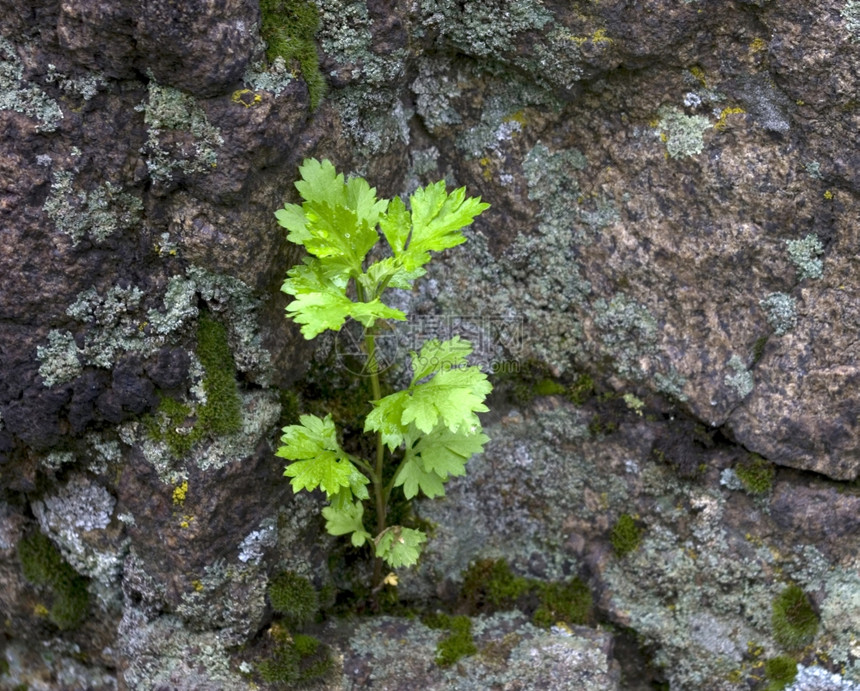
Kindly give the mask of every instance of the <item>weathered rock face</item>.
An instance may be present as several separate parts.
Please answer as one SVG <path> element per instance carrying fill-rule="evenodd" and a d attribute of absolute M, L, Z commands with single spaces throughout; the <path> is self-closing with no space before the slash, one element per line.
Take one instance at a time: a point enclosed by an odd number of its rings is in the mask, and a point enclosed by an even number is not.
<path fill-rule="evenodd" d="M 36 688 L 243 688 L 252 682 L 236 650 L 268 627 L 267 582 L 280 569 L 309 576 L 317 587 L 350 584 L 347 557 L 322 533 L 316 498 L 294 497 L 272 454 L 284 389 L 303 376 L 314 351 L 283 318 L 282 275 L 299 258 L 273 220 L 304 156 L 327 158 L 391 196 L 444 177 L 493 205 L 476 223 L 469 243 L 448 253 L 405 301 L 418 316 L 458 316 L 452 328 L 475 341 L 484 363 L 515 374 L 497 379 L 496 414 L 486 421 L 494 441 L 442 502 L 419 504 L 418 512 L 440 526 L 418 570 L 401 575 L 401 595 L 425 606 L 453 598 L 471 560 L 504 556 L 518 573 L 550 581 L 581 575 L 597 596 L 600 617 L 635 632 L 672 689 L 755 688 L 764 658 L 787 652 L 860 684 L 857 480 L 860 470 L 860 309 L 857 298 L 860 201 L 860 2 L 627 2 L 317 0 L 320 71 L 329 93 L 312 112 L 309 65 L 265 59 L 260 3 L 249 0 L 131 3 L 0 0 L 0 517 L 0 568 L 8 677 Z M 398 635 L 413 640 L 414 683 L 431 688 L 546 688 L 545 672 L 575 688 L 633 688 L 630 668 L 619 683 L 610 635 L 579 631 L 567 638 L 495 616 L 481 620 L 485 649 L 507 640 L 503 660 L 477 656 L 455 673 L 432 667 L 437 635 L 414 623 L 371 619 L 353 633 L 332 624 L 324 635 L 348 664 L 334 688 L 362 688 L 370 677 L 397 684 L 396 654 L 366 641 Z M 23 578 L 19 546 L 37 531 L 49 537 L 66 566 L 85 579 L 90 601 L 75 627 L 51 607 L 75 601 L 66 585 Z M 816 637 L 800 650 L 785 651 L 770 620 L 775 597 L 791 581 L 804 587 L 821 622 Z M 622 513 L 636 520 L 642 545 L 624 556 L 612 547 L 613 529 Z M 577 401 L 522 395 L 534 367 Z M 202 332 L 206 321 L 218 323 L 227 359 L 208 351 Z M 213 402 L 205 393 L 216 368 L 237 386 Z M 26 651 L 32 641 L 49 641 L 53 662 Z M 298 0 L 281 5 L 287 34 Z M 212 407 L 240 410 L 216 425 Z"/>

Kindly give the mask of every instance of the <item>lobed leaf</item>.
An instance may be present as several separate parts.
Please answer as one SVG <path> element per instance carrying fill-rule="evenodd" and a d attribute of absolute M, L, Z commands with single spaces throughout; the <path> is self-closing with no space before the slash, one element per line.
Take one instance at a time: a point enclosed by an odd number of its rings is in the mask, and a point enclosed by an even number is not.
<path fill-rule="evenodd" d="M 384 560 L 390 567 L 395 568 L 415 565 L 421 553 L 421 546 L 428 539 L 422 531 L 397 526 L 393 526 L 388 528 L 375 538 L 375 548 L 376 556 Z"/>
<path fill-rule="evenodd" d="M 326 520 L 326 531 L 333 536 L 351 534 L 351 543 L 356 547 L 360 547 L 373 536 L 364 529 L 363 518 L 364 507 L 360 500 L 338 509 L 332 506 L 322 508 L 322 514 Z"/>

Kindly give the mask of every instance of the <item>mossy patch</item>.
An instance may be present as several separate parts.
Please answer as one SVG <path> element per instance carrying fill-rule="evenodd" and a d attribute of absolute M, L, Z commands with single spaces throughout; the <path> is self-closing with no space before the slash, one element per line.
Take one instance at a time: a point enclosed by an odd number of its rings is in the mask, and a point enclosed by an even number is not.
<path fill-rule="evenodd" d="M 819 617 L 805 592 L 795 583 L 785 588 L 774 600 L 772 604 L 772 616 L 771 620 L 774 639 L 787 650 L 797 650 L 811 643 L 817 632 L 819 624 Z"/>
<path fill-rule="evenodd" d="M 180 458 L 186 455 L 196 443 L 207 437 L 227 435 L 242 431 L 241 401 L 236 380 L 236 366 L 229 346 L 225 327 L 206 313 L 202 313 L 198 323 L 198 342 L 197 353 L 204 370 L 203 385 L 206 402 L 196 407 L 168 396 L 162 396 L 157 412 L 144 423 L 151 437 L 166 444 L 173 455 Z"/>
<path fill-rule="evenodd" d="M 622 557 L 634 551 L 639 547 L 642 537 L 642 530 L 636 523 L 634 518 L 629 514 L 620 514 L 611 531 L 610 540 L 614 551 L 617 556 Z"/>
<path fill-rule="evenodd" d="M 476 654 L 477 650 L 472 633 L 472 626 L 470 618 L 464 615 L 453 616 L 442 613 L 436 613 L 422 617 L 422 622 L 430 628 L 447 630 L 448 634 L 438 641 L 435 662 L 441 667 L 451 666 L 463 657 Z"/>
<path fill-rule="evenodd" d="M 297 689 L 310 687 L 323 679 L 330 673 L 334 666 L 330 650 L 315 637 L 304 634 L 291 635 L 282 627 L 275 625 L 269 631 L 274 643 L 269 657 L 257 663 L 257 670 L 263 681 L 274 684 L 283 684 L 286 688 Z"/>
<path fill-rule="evenodd" d="M 558 623 L 570 625 L 585 625 L 593 619 L 593 597 L 587 585 L 582 579 L 575 577 L 564 583 L 548 582 L 528 578 L 514 574 L 507 562 L 503 560 L 484 559 L 474 562 L 464 574 L 460 606 L 471 613 L 488 613 L 517 609 L 531 616 L 534 624 L 546 628 Z"/>
<path fill-rule="evenodd" d="M 315 617 L 319 609 L 319 595 L 309 580 L 290 571 L 280 573 L 270 581 L 268 591 L 269 599 L 274 610 L 283 616 L 285 621 L 291 626 L 300 627 L 312 621 Z"/>
<path fill-rule="evenodd" d="M 50 594 L 51 606 L 48 610 L 48 618 L 60 629 L 72 629 L 79 625 L 87 613 L 89 602 L 87 579 L 80 575 L 65 561 L 57 548 L 49 538 L 40 532 L 35 532 L 22 538 L 16 547 L 24 578 L 34 585 L 46 587 Z"/>
<path fill-rule="evenodd" d="M 786 656 L 779 656 L 769 659 L 765 663 L 765 674 L 768 681 L 768 685 L 764 691 L 781 691 L 793 681 L 797 674 L 797 663 L 793 658 Z"/>
<path fill-rule="evenodd" d="M 282 58 L 287 66 L 296 65 L 300 71 L 308 86 L 311 109 L 315 110 L 319 105 L 326 92 L 326 82 L 320 70 L 315 38 L 320 23 L 319 12 L 315 4 L 308 0 L 261 0 L 260 5 L 262 22 L 261 34 L 267 45 L 266 55 L 269 62 L 274 62 L 276 58 Z"/>
<path fill-rule="evenodd" d="M 757 454 L 749 454 L 749 456 L 734 467 L 735 473 L 746 491 L 751 494 L 756 495 L 767 494 L 772 489 L 775 473 L 774 466 Z"/>

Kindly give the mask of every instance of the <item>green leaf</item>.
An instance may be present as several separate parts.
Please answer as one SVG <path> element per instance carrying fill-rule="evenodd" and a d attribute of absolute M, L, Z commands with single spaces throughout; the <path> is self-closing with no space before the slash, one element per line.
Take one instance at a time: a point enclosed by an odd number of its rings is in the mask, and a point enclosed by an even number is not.
<path fill-rule="evenodd" d="M 476 413 L 489 410 L 482 402 L 492 389 L 484 373 L 477 367 L 462 368 L 438 371 L 429 381 L 409 387 L 409 395 L 402 408 L 401 424 L 414 423 L 422 432 L 430 433 L 440 420 L 452 431 L 462 430 L 468 432 L 481 427 Z"/>
<path fill-rule="evenodd" d="M 447 195 L 444 180 L 417 190 L 410 198 L 411 214 L 411 231 L 407 246 L 402 254 L 403 267 L 410 271 L 430 261 L 429 251 L 439 251 L 459 245 L 467 240 L 461 230 L 471 224 L 474 218 L 488 208 L 488 204 L 482 203 L 479 196 L 467 198 L 464 186 Z M 401 237 L 402 231 L 394 236 L 397 241 Z"/>
<path fill-rule="evenodd" d="M 411 443 L 410 435 L 406 439 L 406 458 L 410 459 L 414 457 L 420 458 L 424 471 L 436 473 L 445 482 L 450 475 L 460 476 L 465 474 L 465 465 L 472 456 L 482 452 L 484 444 L 489 441 L 489 437 L 480 431 L 472 434 L 465 434 L 461 432 L 453 432 L 447 428 L 440 426 L 435 429 L 429 434 L 423 435 L 418 438 L 416 443 Z"/>
<path fill-rule="evenodd" d="M 424 493 L 427 497 L 432 498 L 439 496 L 444 496 L 443 478 L 434 472 L 429 472 L 424 469 L 420 458 L 407 458 L 398 472 L 394 482 L 395 487 L 402 486 L 405 498 L 410 500 L 420 492 Z"/>
<path fill-rule="evenodd" d="M 362 178 L 354 178 L 345 183 L 343 175 L 337 173 L 331 162 L 308 159 L 299 168 L 301 179 L 295 183 L 304 201 L 301 207 L 288 203 L 275 214 L 278 222 L 289 230 L 288 241 L 303 245 L 314 256 L 334 263 L 349 276 L 360 275 L 362 263 L 367 253 L 378 242 L 377 223 L 389 204 L 386 200 L 377 200 L 374 189 Z"/>
<path fill-rule="evenodd" d="M 392 450 L 399 446 L 403 441 L 408 427 L 401 422 L 404 407 L 408 399 L 408 391 L 400 391 L 373 402 L 374 408 L 365 419 L 364 432 L 375 431 L 380 433 L 385 444 Z"/>
<path fill-rule="evenodd" d="M 322 514 L 326 520 L 326 531 L 330 534 L 336 536 L 351 534 L 351 541 L 354 547 L 360 547 L 373 536 L 365 530 L 363 523 L 363 516 L 364 508 L 360 500 L 355 502 L 347 504 L 344 508 L 338 509 L 332 506 L 322 508 Z"/>
<path fill-rule="evenodd" d="M 386 214 L 380 218 L 379 226 L 389 245 L 395 258 L 399 257 L 403 252 L 410 234 L 412 221 L 411 216 L 404 203 L 400 197 L 395 197 L 390 203 Z"/>
<path fill-rule="evenodd" d="M 357 483 L 356 475 L 361 475 L 337 442 L 336 430 L 330 414 L 324 420 L 314 415 L 301 415 L 299 425 L 293 425 L 283 428 L 282 445 L 276 452 L 277 456 L 295 461 L 286 467 L 284 475 L 292 478 L 291 484 L 295 493 L 303 489 L 310 491 L 318 488 L 325 492 L 330 499 L 344 490 L 352 491 L 352 487 Z"/>
<path fill-rule="evenodd" d="M 306 339 L 310 340 L 323 331 L 330 329 L 338 332 L 348 317 L 352 317 L 367 327 L 372 326 L 376 320 L 389 318 L 399 320 L 405 320 L 406 316 L 402 311 L 387 306 L 377 298 L 370 302 L 354 302 L 346 296 L 343 288 L 326 275 L 324 263 L 310 258 L 305 258 L 304 263 L 291 268 L 282 287 L 283 292 L 293 295 L 296 299 L 287 305 L 286 309 L 288 316 L 301 325 L 301 332 Z"/>
<path fill-rule="evenodd" d="M 472 353 L 471 343 L 466 340 L 462 340 L 458 335 L 447 341 L 441 342 L 436 339 L 429 340 L 422 347 L 420 353 L 411 352 L 412 367 L 414 375 L 412 379 L 413 385 L 422 379 L 435 372 L 465 365 L 467 356 Z"/>
<path fill-rule="evenodd" d="M 376 556 L 384 560 L 390 567 L 395 568 L 415 565 L 421 553 L 421 546 L 427 539 L 426 535 L 420 531 L 399 526 L 393 526 L 388 528 L 375 538 L 375 548 Z"/>

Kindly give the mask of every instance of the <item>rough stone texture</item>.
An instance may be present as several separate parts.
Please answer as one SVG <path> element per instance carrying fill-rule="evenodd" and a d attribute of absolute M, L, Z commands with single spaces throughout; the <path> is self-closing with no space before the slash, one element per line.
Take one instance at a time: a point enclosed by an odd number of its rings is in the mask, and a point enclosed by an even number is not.
<path fill-rule="evenodd" d="M 329 93 L 314 113 L 298 64 L 266 66 L 255 0 L 129 1 L 0 0 L 0 551 L 6 687 L 239 689 L 260 683 L 248 670 L 272 620 L 264 590 L 275 571 L 290 570 L 311 578 L 316 587 L 351 589 L 367 565 L 322 531 L 318 497 L 293 497 L 273 456 L 282 388 L 297 382 L 316 356 L 317 377 L 338 380 L 283 316 L 282 274 L 298 258 L 271 214 L 286 199 L 294 201 L 295 165 L 312 154 L 365 177 L 386 197 L 444 178 L 493 204 L 470 231 L 470 242 L 444 255 L 403 304 L 438 327 L 473 339 L 482 363 L 526 369 L 538 363 L 563 387 L 588 374 L 595 388 L 577 407 L 560 396 L 512 397 L 502 375 L 486 426 L 493 441 L 442 501 L 418 503 L 418 513 L 438 526 L 418 569 L 401 574 L 400 596 L 419 608 L 455 602 L 464 569 L 476 558 L 505 557 L 517 573 L 542 580 L 584 577 L 599 601 L 599 619 L 619 627 L 614 635 L 578 629 L 569 638 L 495 615 L 484 634 L 509 623 L 524 637 L 498 669 L 479 656 L 443 673 L 431 662 L 438 633 L 399 618 L 330 623 L 320 628 L 343 657 L 343 676 L 332 688 L 362 688 L 373 678 L 398 689 L 396 634 L 415 642 L 409 677 L 427 688 L 631 688 L 653 681 L 678 689 L 758 689 L 762 660 L 781 653 L 769 622 L 773 598 L 791 581 L 807 591 L 822 622 L 811 646 L 793 653 L 802 664 L 796 688 L 849 689 L 860 682 L 857 486 L 860 469 L 860 316 L 857 297 L 860 200 L 860 4 L 855 0 L 626 3 L 541 0 L 319 0 L 318 53 Z M 152 419 L 165 397 L 190 407 L 172 432 L 187 433 L 203 400 L 196 332 L 202 310 L 226 325 L 243 410 L 241 431 L 207 437 L 180 458 L 152 437 Z M 45 591 L 23 580 L 14 550 L 22 534 L 39 526 L 90 584 L 90 614 L 79 630 L 59 632 L 43 617 Z M 631 514 L 644 533 L 641 548 L 621 558 L 611 550 L 611 528 L 621 514 Z M 775 468 L 774 486 L 754 495 L 742 487 L 743 464 L 752 452 Z M 612 651 L 639 640 L 637 657 Z M 619 682 L 612 655 L 624 663 Z"/>

